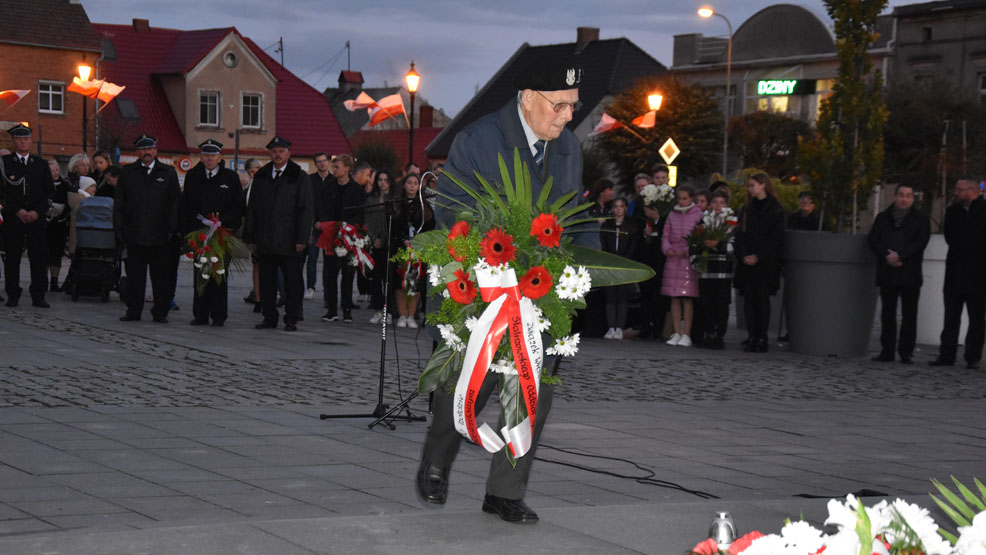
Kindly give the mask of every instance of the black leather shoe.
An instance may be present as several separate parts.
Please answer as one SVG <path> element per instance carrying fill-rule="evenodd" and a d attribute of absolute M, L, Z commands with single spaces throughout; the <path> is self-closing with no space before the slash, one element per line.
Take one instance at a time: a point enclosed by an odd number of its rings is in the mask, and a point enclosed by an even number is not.
<path fill-rule="evenodd" d="M 747 340 L 743 349 L 744 352 L 752 353 L 763 352 L 760 349 L 761 340 L 752 338 Z"/>
<path fill-rule="evenodd" d="M 725 346 L 724 345 L 724 341 L 721 337 L 717 337 L 712 339 L 708 342 L 707 347 L 711 350 L 724 350 Z"/>
<path fill-rule="evenodd" d="M 272 329 L 277 327 L 276 322 L 270 322 L 265 320 L 255 325 L 255 329 Z"/>
<path fill-rule="evenodd" d="M 876 362 L 893 362 L 895 359 L 893 355 L 885 353 L 882 353 L 877 356 L 872 358 L 871 357 L 871 361 Z"/>
<path fill-rule="evenodd" d="M 127 322 L 132 321 L 138 321 L 142 318 L 138 315 L 124 314 L 126 315 L 119 317 L 119 321 Z"/>
<path fill-rule="evenodd" d="M 979 362 L 977 361 L 975 362 L 967 362 L 965 368 L 966 366 L 966 369 L 974 370 L 978 370 L 979 368 Z"/>
<path fill-rule="evenodd" d="M 32 306 L 39 308 L 50 308 L 50 305 L 43 299 L 37 299 L 32 301 Z"/>
<path fill-rule="evenodd" d="M 284 330 L 290 332 L 297 331 L 297 325 L 293 323 L 286 323 L 284 327 Z"/>
<path fill-rule="evenodd" d="M 949 361 L 940 357 L 939 357 L 929 362 L 929 366 L 935 367 L 946 366 L 953 366 L 955 361 Z"/>
<path fill-rule="evenodd" d="M 14 297 L 10 297 L 5 303 L 5 307 L 15 307 L 18 305 L 18 301 L 19 299 Z"/>
<path fill-rule="evenodd" d="M 258 302 L 256 303 L 254 303 L 253 313 L 261 313 L 262 311 L 262 307 L 260 303 Z"/>
<path fill-rule="evenodd" d="M 764 353 L 768 352 L 769 344 L 769 339 L 763 338 L 758 342 L 757 349 L 757 353 Z"/>
<path fill-rule="evenodd" d="M 222 321 L 213 321 L 211 325 L 213 326 L 211 327 L 222 327 L 224 326 L 224 322 Z"/>
<path fill-rule="evenodd" d="M 901 364 L 906 364 L 908 365 L 913 364 L 912 356 L 908 355 L 900 355 L 900 360 Z"/>
<path fill-rule="evenodd" d="M 153 320 L 156 323 L 167 324 L 169 320 L 165 317 L 154 317 Z"/>
<path fill-rule="evenodd" d="M 195 326 L 204 326 L 209 324 L 209 321 L 207 320 L 194 319 L 190 321 L 190 325 Z"/>
<path fill-rule="evenodd" d="M 418 496 L 421 501 L 434 504 L 445 504 L 447 497 L 449 468 L 440 468 L 428 463 L 423 462 L 418 470 L 416 478 L 416 491 Z"/>
<path fill-rule="evenodd" d="M 516 500 L 512 500 L 498 497 L 486 494 L 482 508 L 483 511 L 490 514 L 496 514 L 503 520 L 508 522 L 529 523 L 537 522 L 539 518 L 536 512 L 526 505 L 522 499 Z"/>

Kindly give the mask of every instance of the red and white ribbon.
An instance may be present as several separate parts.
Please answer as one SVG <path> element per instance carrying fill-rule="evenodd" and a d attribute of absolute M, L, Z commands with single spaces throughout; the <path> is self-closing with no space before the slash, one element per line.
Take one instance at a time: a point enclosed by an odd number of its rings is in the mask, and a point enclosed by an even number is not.
<path fill-rule="evenodd" d="M 537 326 L 538 316 L 533 301 L 521 295 L 514 269 L 476 268 L 477 281 L 483 301 L 490 303 L 473 329 L 466 349 L 463 366 L 455 391 L 453 408 L 455 425 L 458 432 L 493 454 L 506 445 L 517 459 L 526 454 L 531 448 L 543 359 L 541 336 Z M 477 427 L 476 398 L 485 379 L 502 338 L 507 331 L 520 383 L 520 391 L 529 415 L 519 424 L 511 428 L 505 426 L 501 429 L 502 439 L 486 422 Z"/>
<path fill-rule="evenodd" d="M 374 269 L 374 262 L 371 256 L 362 248 L 358 242 L 361 238 L 356 227 L 346 222 L 342 222 L 337 236 L 342 240 L 346 250 L 353 254 L 357 261 L 358 266 L 362 275 L 366 276 L 366 271 Z"/>
<path fill-rule="evenodd" d="M 203 245 L 207 243 L 218 229 L 222 226 L 222 223 L 214 213 L 207 218 L 199 214 L 197 217 L 202 224 L 209 228 L 205 240 L 201 242 Z"/>

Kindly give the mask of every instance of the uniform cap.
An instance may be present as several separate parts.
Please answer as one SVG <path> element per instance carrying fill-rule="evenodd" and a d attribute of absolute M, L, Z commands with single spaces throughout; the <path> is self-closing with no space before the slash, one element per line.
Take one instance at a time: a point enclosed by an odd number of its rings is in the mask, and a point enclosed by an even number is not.
<path fill-rule="evenodd" d="M 200 149 L 202 154 L 220 154 L 224 145 L 215 140 L 211 138 L 203 142 L 198 145 Z"/>
<path fill-rule="evenodd" d="M 27 137 L 31 136 L 32 132 L 31 128 L 27 126 L 22 123 L 18 123 L 18 124 L 7 130 L 12 137 Z"/>
<path fill-rule="evenodd" d="M 571 57 L 544 57 L 536 60 L 524 68 L 514 81 L 515 87 L 519 90 L 529 89 L 541 91 L 552 91 L 576 89 L 580 86 L 584 70 Z"/>
<path fill-rule="evenodd" d="M 290 148 L 291 142 L 279 136 L 275 135 L 271 141 L 266 145 L 266 149 L 270 150 L 276 147 Z"/>
<path fill-rule="evenodd" d="M 156 137 L 151 136 L 143 132 L 134 142 L 134 147 L 138 149 L 155 148 L 156 146 Z"/>

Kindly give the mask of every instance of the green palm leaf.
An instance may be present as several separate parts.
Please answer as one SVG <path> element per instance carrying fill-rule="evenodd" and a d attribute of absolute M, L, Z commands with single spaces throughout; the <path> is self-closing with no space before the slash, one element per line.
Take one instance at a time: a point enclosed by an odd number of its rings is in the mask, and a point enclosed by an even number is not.
<path fill-rule="evenodd" d="M 575 264 L 586 267 L 590 272 L 593 287 L 610 286 L 645 281 L 655 275 L 654 270 L 644 264 L 616 255 L 583 247 L 569 246 L 569 250 L 573 253 Z"/>

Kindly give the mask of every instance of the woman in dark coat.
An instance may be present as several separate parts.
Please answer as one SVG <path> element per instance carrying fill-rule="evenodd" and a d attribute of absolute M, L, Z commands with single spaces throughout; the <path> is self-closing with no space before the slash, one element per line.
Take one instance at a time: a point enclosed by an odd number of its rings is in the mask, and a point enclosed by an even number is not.
<path fill-rule="evenodd" d="M 613 218 L 604 221 L 601 226 L 600 240 L 603 251 L 627 258 L 634 258 L 640 239 L 640 235 L 628 213 L 627 200 L 621 197 L 612 201 Z M 603 338 L 610 339 L 623 339 L 623 331 L 626 321 L 628 302 L 634 290 L 633 283 L 604 287 L 606 318 L 608 330 Z"/>
<path fill-rule="evenodd" d="M 893 362 L 895 349 L 900 353 L 901 362 L 911 364 L 916 338 L 917 311 L 920 291 L 923 280 L 922 267 L 923 253 L 930 239 L 930 219 L 914 206 L 914 192 L 912 186 L 900 184 L 896 190 L 894 203 L 876 217 L 868 236 L 870 246 L 877 258 L 878 267 L 876 281 L 881 297 L 881 353 L 872 360 L 879 362 Z M 898 297 L 900 301 L 902 318 L 898 343 L 897 339 L 897 311 Z"/>
<path fill-rule="evenodd" d="M 423 199 L 419 176 L 410 173 L 402 183 L 403 196 L 397 205 L 392 232 L 391 247 L 394 255 L 399 249 L 410 247 L 410 240 L 417 234 L 435 229 L 434 212 L 429 202 Z M 405 291 L 400 275 L 404 269 L 395 268 L 395 275 L 391 276 L 392 283 L 391 287 L 395 294 L 399 316 L 396 327 L 403 328 L 417 328 L 418 326 L 414 318 L 418 305 L 418 299 L 424 292 L 424 279 L 427 269 L 422 267 L 421 272 Z"/>
<path fill-rule="evenodd" d="M 739 214 L 739 229 L 736 236 L 735 245 L 737 264 L 734 285 L 744 297 L 744 304 L 749 340 L 744 352 L 766 352 L 770 310 L 770 295 L 774 295 L 779 287 L 781 252 L 784 238 L 786 214 L 776 195 L 768 175 L 758 172 L 750 177 L 747 184 L 747 199 Z"/>

